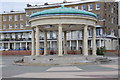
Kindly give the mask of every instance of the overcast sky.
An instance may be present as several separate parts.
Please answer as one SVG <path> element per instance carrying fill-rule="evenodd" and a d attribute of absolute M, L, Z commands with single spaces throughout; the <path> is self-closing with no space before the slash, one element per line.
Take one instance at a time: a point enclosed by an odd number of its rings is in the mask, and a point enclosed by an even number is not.
<path fill-rule="evenodd" d="M 12 10 L 19 11 L 24 11 L 24 8 L 27 6 L 25 5 L 29 3 L 30 4 L 34 4 L 32 5 L 37 4 L 42 5 L 46 2 L 51 3 L 56 3 L 63 2 L 63 0 L 0 0 L 0 12 L 1 12 L 5 11 L 8 12 Z M 78 0 L 66 0 L 69 1 L 80 1 Z"/>
<path fill-rule="evenodd" d="M 1 12 L 5 11 L 8 12 L 12 10 L 19 11 L 24 11 L 24 8 L 27 6 L 25 5 L 29 3 L 30 4 L 34 4 L 32 5 L 37 4 L 42 5 L 47 2 L 50 3 L 56 3 L 63 2 L 63 0 L 0 0 L 0 12 Z M 68 0 L 66 1 L 70 2 L 73 1 L 71 2 L 76 1 L 81 1 L 79 0 Z M 90 1 L 91 0 L 89 0 L 89 1 Z"/>

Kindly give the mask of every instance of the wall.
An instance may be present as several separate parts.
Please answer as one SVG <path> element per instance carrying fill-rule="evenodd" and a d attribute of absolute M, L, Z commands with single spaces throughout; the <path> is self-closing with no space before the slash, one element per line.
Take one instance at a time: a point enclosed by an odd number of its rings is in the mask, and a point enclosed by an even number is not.
<path fill-rule="evenodd" d="M 105 39 L 106 42 L 105 43 L 106 50 L 117 50 L 118 42 L 118 40 L 116 39 L 111 40 L 113 39 Z"/>
<path fill-rule="evenodd" d="M 29 50 L 25 51 L 27 50 L 23 51 L 0 51 L 0 55 L 30 55 L 31 53 L 31 51 Z M 70 50 L 66 52 L 69 54 L 81 54 L 81 50 L 79 50 L 75 51 L 77 50 L 73 51 Z M 119 52 L 116 50 L 106 50 L 106 52 L 111 53 L 113 53 L 120 54 L 120 50 Z M 48 50 L 48 54 L 52 54 L 51 51 Z M 57 51 L 54 51 L 53 54 L 57 54 Z M 89 51 L 89 55 L 91 53 L 90 49 Z M 42 53 L 42 52 L 43 51 L 39 52 Z"/>

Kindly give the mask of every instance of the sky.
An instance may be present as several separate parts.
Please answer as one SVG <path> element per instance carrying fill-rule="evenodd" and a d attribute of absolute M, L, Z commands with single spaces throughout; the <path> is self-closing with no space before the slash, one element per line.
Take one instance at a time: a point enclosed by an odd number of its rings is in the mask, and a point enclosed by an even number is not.
<path fill-rule="evenodd" d="M 0 0 L 0 12 L 5 12 L 3 11 L 8 12 L 12 10 L 17 11 L 24 11 L 24 8 L 26 7 L 26 3 L 27 5 L 28 3 L 33 5 L 37 4 L 42 5 L 47 2 L 50 3 L 59 3 L 64 1 L 62 0 Z M 67 0 L 68 2 L 79 1 L 81 0 Z M 120 0 L 118 0 L 118 1 L 119 1 Z"/>
<path fill-rule="evenodd" d="M 12 10 L 17 11 L 24 11 L 24 9 L 26 6 L 26 4 L 29 4 L 27 3 L 35 5 L 36 4 L 42 5 L 47 2 L 50 3 L 56 3 L 63 2 L 63 0 L 0 0 L 0 12 L 5 12 L 3 11 L 8 12 Z M 78 0 L 66 0 L 69 1 L 80 1 Z"/>

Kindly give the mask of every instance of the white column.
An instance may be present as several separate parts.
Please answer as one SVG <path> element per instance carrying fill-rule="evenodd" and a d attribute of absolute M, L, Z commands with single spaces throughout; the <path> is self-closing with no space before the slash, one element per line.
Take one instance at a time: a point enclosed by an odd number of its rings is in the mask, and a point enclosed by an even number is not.
<path fill-rule="evenodd" d="M 2 43 L 2 48 L 4 45 L 4 43 Z"/>
<path fill-rule="evenodd" d="M 113 39 L 111 39 L 111 50 L 113 50 L 114 44 L 113 43 Z"/>
<path fill-rule="evenodd" d="M 10 49 L 10 43 L 8 41 L 8 49 Z"/>
<path fill-rule="evenodd" d="M 71 42 L 72 36 L 72 32 L 70 30 L 70 39 L 69 37 L 70 43 L 70 49 L 71 51 L 72 44 L 72 40 Z"/>
<path fill-rule="evenodd" d="M 44 31 L 44 55 L 48 54 L 47 53 L 47 31 Z"/>
<path fill-rule="evenodd" d="M 99 47 L 101 47 L 101 39 L 99 39 Z"/>
<path fill-rule="evenodd" d="M 66 31 L 64 33 L 64 54 L 67 54 L 67 42 Z"/>
<path fill-rule="evenodd" d="M 88 56 L 88 34 L 87 27 L 89 26 L 85 25 L 84 27 L 83 38 L 83 52 L 84 56 Z"/>
<path fill-rule="evenodd" d="M 35 31 L 36 30 L 32 29 L 32 51 L 31 56 L 35 55 Z"/>
<path fill-rule="evenodd" d="M 20 41 L 20 49 L 22 47 L 22 43 Z"/>
<path fill-rule="evenodd" d="M 92 31 L 92 55 L 96 55 L 96 28 L 94 27 Z"/>
<path fill-rule="evenodd" d="M 78 47 L 78 43 L 79 45 L 78 40 L 76 40 L 76 50 L 78 50 L 79 46 Z"/>
<path fill-rule="evenodd" d="M 14 49 L 16 49 L 16 43 L 14 41 Z"/>
<path fill-rule="evenodd" d="M 70 48 L 71 51 L 71 40 L 69 40 Z"/>
<path fill-rule="evenodd" d="M 83 50 L 84 42 L 83 43 L 84 37 L 84 29 L 82 29 L 82 54 L 84 54 Z"/>
<path fill-rule="evenodd" d="M 27 48 L 27 41 L 26 43 L 26 50 Z"/>
<path fill-rule="evenodd" d="M 39 38 L 39 34 L 40 36 L 39 32 L 40 34 L 39 27 L 37 25 L 36 30 L 36 56 L 39 56 L 40 55 L 40 51 L 39 53 L 40 46 L 38 45 L 40 45 Z"/>
<path fill-rule="evenodd" d="M 91 44 L 90 48 L 92 48 L 92 40 L 90 40 L 90 46 Z"/>
<path fill-rule="evenodd" d="M 58 33 L 58 42 L 59 40 L 58 45 L 58 56 L 63 56 L 62 51 L 62 24 L 59 24 Z"/>
<path fill-rule="evenodd" d="M 54 48 L 52 46 L 52 41 L 50 39 L 50 49 Z"/>

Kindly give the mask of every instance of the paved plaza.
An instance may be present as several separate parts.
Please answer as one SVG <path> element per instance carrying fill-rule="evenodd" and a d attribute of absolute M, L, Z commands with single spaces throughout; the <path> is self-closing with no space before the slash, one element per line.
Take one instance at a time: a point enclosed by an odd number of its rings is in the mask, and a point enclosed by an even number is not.
<path fill-rule="evenodd" d="M 2 77 L 5 78 L 118 78 L 118 58 L 116 57 L 108 57 L 114 61 L 112 63 L 104 64 L 87 64 L 71 65 L 57 65 L 41 66 L 36 65 L 26 66 L 19 66 L 14 64 L 14 60 L 17 60 L 22 58 L 24 56 L 4 56 L 3 55 L 2 60 L 0 64 L 0 68 L 2 68 Z"/>

